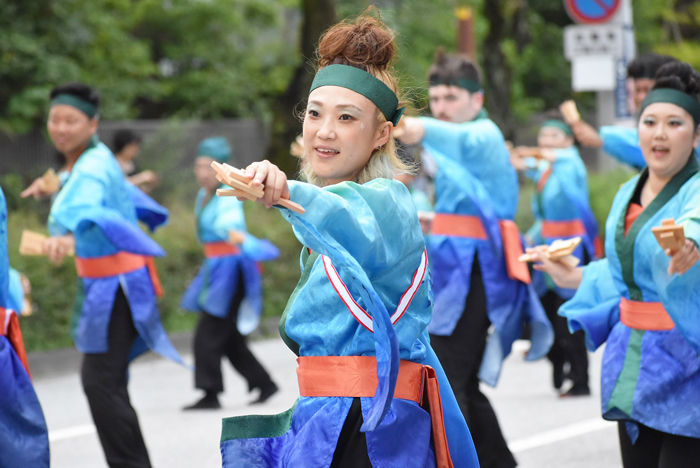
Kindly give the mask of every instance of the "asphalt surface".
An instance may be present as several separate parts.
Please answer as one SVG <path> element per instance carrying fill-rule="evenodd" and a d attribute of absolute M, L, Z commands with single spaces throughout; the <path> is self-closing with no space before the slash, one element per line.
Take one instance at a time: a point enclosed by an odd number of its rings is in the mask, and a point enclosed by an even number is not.
<path fill-rule="evenodd" d="M 224 364 L 226 392 L 221 396 L 222 410 L 183 412 L 180 408 L 195 401 L 201 394 L 193 388 L 193 376 L 189 370 L 163 359 L 149 357 L 138 360 L 131 365 L 130 396 L 138 414 L 154 468 L 193 468 L 221 466 L 218 443 L 222 418 L 235 415 L 279 413 L 291 407 L 298 395 L 295 371 L 295 357 L 280 340 L 265 340 L 252 343 L 253 350 L 282 389 L 263 406 L 248 406 L 256 395 L 247 393 L 245 383 L 228 364 Z M 485 390 L 497 412 L 506 438 L 522 468 L 617 468 L 621 466 L 615 424 L 601 420 L 599 406 L 599 371 L 602 352 L 591 355 L 592 396 L 560 399 L 551 386 L 551 367 L 546 360 L 528 364 L 522 359 L 526 343 L 516 343 L 516 348 L 506 362 L 498 388 Z M 72 350 L 30 355 L 36 389 L 50 430 L 52 468 L 102 468 L 106 465 L 79 381 L 79 354 Z M 174 338 L 177 346 L 186 351 L 189 335 Z M 183 353 L 186 360 L 192 362 L 191 354 Z"/>

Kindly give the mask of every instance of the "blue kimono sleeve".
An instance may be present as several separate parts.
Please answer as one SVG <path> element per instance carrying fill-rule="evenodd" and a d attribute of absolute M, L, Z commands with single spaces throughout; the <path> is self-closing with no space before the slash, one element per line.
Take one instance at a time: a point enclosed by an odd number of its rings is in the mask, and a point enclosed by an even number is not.
<path fill-rule="evenodd" d="M 81 249 L 82 244 L 90 244 L 89 240 L 95 236 L 95 229 L 99 230 L 117 249 L 132 253 L 149 256 L 165 256 L 163 249 L 134 223 L 129 221 L 118 210 L 102 205 L 105 195 L 105 189 L 103 183 L 98 179 L 81 173 L 81 183 L 73 185 L 67 184 L 59 195 L 51 212 L 49 226 L 52 235 L 64 235 L 70 232 L 76 236 L 76 255 L 83 256 Z M 80 238 L 86 239 L 86 243 L 78 242 Z M 68 193 L 64 193 L 65 190 L 72 190 Z"/>
<path fill-rule="evenodd" d="M 148 226 L 149 230 L 153 232 L 158 228 L 167 225 L 169 214 L 168 210 L 159 204 L 133 184 L 126 182 L 127 190 L 136 209 L 136 213 L 139 220 Z"/>
<path fill-rule="evenodd" d="M 657 249 L 652 260 L 652 276 L 660 299 L 679 331 L 696 353 L 700 354 L 700 261 L 682 275 L 674 274 L 669 277 L 667 270 L 671 259 L 661 249 Z M 686 199 L 681 202 L 682 208 L 680 215 L 676 220 L 677 224 L 683 225 L 685 236 L 699 244 L 700 240 L 700 194 L 697 186 L 687 192 Z"/>
<path fill-rule="evenodd" d="M 590 263 L 583 268 L 583 279 L 573 298 L 560 307 L 558 314 L 568 319 L 569 329 L 572 333 L 584 329 L 586 337 L 586 345 L 589 350 L 594 351 L 606 341 L 613 327 L 619 320 L 619 304 L 621 296 L 615 285 L 608 263 L 607 258 Z"/>
<path fill-rule="evenodd" d="M 269 261 L 274 260 L 279 257 L 279 250 L 271 241 L 264 239 L 259 239 L 249 233 L 245 235 L 245 239 L 241 247 L 242 252 L 251 259 L 257 262 Z"/>
<path fill-rule="evenodd" d="M 599 133 L 603 143 L 602 149 L 608 154 L 616 159 L 637 169 L 641 169 L 647 166 L 643 157 L 641 149 L 639 145 L 639 138 L 637 129 L 619 126 L 604 126 L 599 129 Z"/>
<path fill-rule="evenodd" d="M 494 136 L 489 133 L 482 131 L 477 131 L 470 125 L 459 124 L 441 121 L 430 117 L 421 117 L 420 120 L 423 125 L 425 132 L 424 139 L 420 142 L 425 146 L 429 146 L 431 150 L 437 151 L 448 157 L 469 155 L 472 152 L 465 152 L 463 148 L 477 148 L 484 145 L 486 141 Z M 474 157 L 483 156 L 480 153 Z"/>

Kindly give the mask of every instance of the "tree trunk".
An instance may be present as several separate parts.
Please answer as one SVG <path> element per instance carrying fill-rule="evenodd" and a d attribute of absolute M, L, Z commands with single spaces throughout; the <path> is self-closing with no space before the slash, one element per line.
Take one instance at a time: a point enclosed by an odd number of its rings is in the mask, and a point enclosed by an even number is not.
<path fill-rule="evenodd" d="M 485 104 L 490 116 L 499 127 L 507 139 L 513 139 L 515 127 L 515 120 L 512 115 L 510 105 L 513 76 L 512 69 L 502 48 L 503 41 L 509 37 L 515 37 L 518 51 L 520 53 L 525 42 L 529 40 L 525 15 L 527 0 L 519 0 L 515 6 L 510 0 L 489 0 L 484 3 L 484 15 L 490 25 L 489 32 L 484 41 L 482 52 L 486 89 Z M 515 10 L 506 15 L 505 9 Z M 508 21 L 507 16 L 511 16 L 512 20 Z"/>
<path fill-rule="evenodd" d="M 298 160 L 290 155 L 290 145 L 298 135 L 302 134 L 302 125 L 296 114 L 302 110 L 313 79 L 313 65 L 308 62 L 314 58 L 316 46 L 322 33 L 336 21 L 334 0 L 302 0 L 303 17 L 301 29 L 301 49 L 302 61 L 297 68 L 287 90 L 278 98 L 273 107 L 274 113 L 270 147 L 268 151 L 268 158 L 276 164 L 290 176 L 294 175 L 298 168 Z"/>

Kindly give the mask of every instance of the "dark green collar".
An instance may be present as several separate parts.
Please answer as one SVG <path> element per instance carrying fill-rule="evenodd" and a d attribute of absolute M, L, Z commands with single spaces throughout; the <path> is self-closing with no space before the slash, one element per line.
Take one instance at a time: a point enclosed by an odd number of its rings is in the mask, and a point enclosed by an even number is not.
<path fill-rule="evenodd" d="M 687 181 L 700 170 L 700 164 L 695 157 L 691 155 L 685 167 L 671 179 L 653 201 L 648 205 L 634 222 L 625 236 L 625 220 L 631 197 L 648 178 L 648 168 L 644 169 L 640 175 L 634 190 L 632 191 L 619 216 L 615 233 L 615 248 L 621 265 L 622 277 L 628 288 L 631 300 L 643 301 L 642 292 L 636 284 L 634 277 L 634 247 L 637 237 L 644 226 L 669 200 L 675 196 Z"/>
<path fill-rule="evenodd" d="M 482 108 L 475 118 L 472 120 L 475 121 L 488 118 L 488 113 L 486 109 L 482 107 Z"/>

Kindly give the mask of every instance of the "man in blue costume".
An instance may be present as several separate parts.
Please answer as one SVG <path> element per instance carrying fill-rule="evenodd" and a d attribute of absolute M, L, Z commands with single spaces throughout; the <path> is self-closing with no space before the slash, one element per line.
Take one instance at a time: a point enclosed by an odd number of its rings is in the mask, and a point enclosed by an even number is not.
<path fill-rule="evenodd" d="M 49 453 L 48 434 L 42 410 L 31 382 L 22 336 L 17 317 L 20 311 L 12 309 L 14 300 L 10 297 L 10 272 L 7 245 L 7 213 L 4 195 L 0 188 L 0 383 L 0 466 L 4 468 L 49 468 Z"/>
<path fill-rule="evenodd" d="M 77 271 L 82 280 L 75 308 L 72 333 L 77 348 L 84 353 L 81 372 L 82 383 L 109 467 L 147 468 L 151 466 L 135 410 L 131 405 L 127 389 L 127 371 L 129 361 L 148 349 L 178 362 L 182 362 L 161 325 L 156 303 L 156 294 L 160 292 L 160 284 L 155 273 L 153 257 L 165 255 L 163 250 L 138 227 L 137 220 L 143 220 L 152 230 L 167 220 L 167 212 L 127 182 L 112 153 L 97 138 L 99 95 L 97 91 L 81 83 L 72 83 L 55 88 L 51 93 L 51 105 L 47 125 L 49 136 L 56 147 L 66 158 L 67 179 L 54 201 L 49 218 L 49 230 L 52 236 L 45 244 L 45 252 L 53 262 L 59 263 L 68 252 L 74 250 Z"/>
<path fill-rule="evenodd" d="M 407 118 L 401 140 L 407 143 L 421 143 L 437 164 L 435 213 L 430 244 L 435 301 L 432 321 L 428 327 L 432 345 L 443 366 L 472 434 L 481 466 L 485 468 L 510 468 L 517 465 L 501 433 L 495 412 L 479 387 L 480 380 L 494 386 L 497 381 L 502 360 L 509 354 L 513 341 L 520 337 L 524 320 L 532 323 L 533 343 L 528 359 L 536 359 L 545 355 L 552 342 L 552 330 L 532 287 L 527 269 L 516 260 L 522 248 L 519 232 L 513 221 L 518 201 L 518 181 L 500 130 L 486 115 L 480 69 L 464 56 L 449 56 L 439 51 L 435 63 L 428 73 L 430 105 L 433 118 Z M 491 324 L 495 331 L 489 336 Z"/>
<path fill-rule="evenodd" d="M 639 146 L 639 138 L 637 128 L 616 125 L 600 127 L 599 132 L 581 119 L 576 122 L 568 122 L 571 127 L 577 141 L 583 145 L 595 148 L 600 148 L 608 154 L 619 161 L 640 170 L 647 166 Z M 633 81 L 633 102 L 637 113 L 647 93 L 653 88 L 655 82 L 654 78 L 658 70 L 664 65 L 678 60 L 670 56 L 651 53 L 637 56 L 628 66 L 627 74 Z M 700 154 L 696 149 L 695 156 L 700 159 Z"/>

